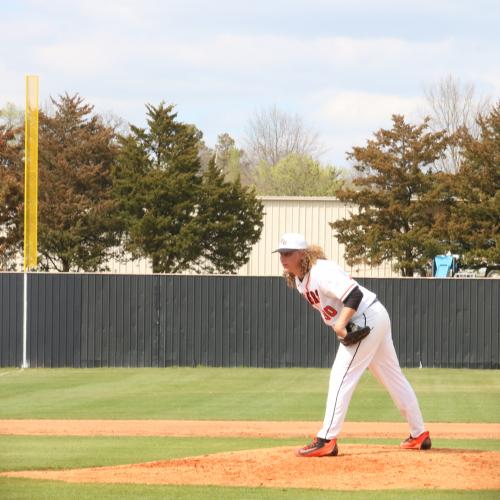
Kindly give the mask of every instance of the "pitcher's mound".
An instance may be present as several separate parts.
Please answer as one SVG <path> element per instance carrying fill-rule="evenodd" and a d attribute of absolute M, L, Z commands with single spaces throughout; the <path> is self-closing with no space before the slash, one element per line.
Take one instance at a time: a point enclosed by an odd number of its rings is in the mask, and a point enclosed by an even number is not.
<path fill-rule="evenodd" d="M 294 448 L 285 447 L 223 453 L 131 465 L 54 471 L 27 471 L 3 473 L 2 476 L 19 477 L 76 482 L 164 484 L 191 485 L 208 485 L 254 487 L 303 488 L 334 489 L 338 490 L 361 489 L 371 490 L 376 489 L 500 489 L 500 453 L 483 451 L 440 449 L 425 451 L 401 450 L 392 446 L 364 445 L 340 445 L 339 457 L 299 458 L 294 455 Z"/>

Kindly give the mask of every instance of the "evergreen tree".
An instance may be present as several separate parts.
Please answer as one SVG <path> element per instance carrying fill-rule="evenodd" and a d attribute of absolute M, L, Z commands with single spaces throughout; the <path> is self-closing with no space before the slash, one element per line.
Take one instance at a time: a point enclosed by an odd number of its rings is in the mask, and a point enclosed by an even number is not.
<path fill-rule="evenodd" d="M 86 103 L 77 95 L 72 96 L 64 95 L 57 100 L 51 99 L 56 111 L 51 115 L 39 112 L 38 195 L 38 255 L 39 269 L 44 270 L 54 269 L 60 271 L 80 270 L 91 271 L 105 269 L 105 262 L 109 257 L 111 249 L 118 242 L 113 221 L 113 204 L 111 198 L 111 169 L 116 156 L 113 129 L 102 125 L 99 115 L 90 116 L 94 108 Z M 22 255 L 24 212 L 24 128 L 8 131 L 0 126 L 0 249 L 5 265 L 7 260 L 13 265 L 13 258 Z"/>
<path fill-rule="evenodd" d="M 242 189 L 238 191 L 231 187 L 234 196 L 216 196 L 208 191 L 220 188 L 213 164 L 203 173 L 199 158 L 200 132 L 193 126 L 178 121 L 173 105 L 166 105 L 162 102 L 158 107 L 147 105 L 147 129 L 131 126 L 131 135 L 123 139 L 119 164 L 115 174 L 115 192 L 121 207 L 125 248 L 136 256 L 147 257 L 151 259 L 154 272 L 179 272 L 184 270 L 201 268 L 229 272 L 240 266 L 248 252 L 248 246 L 254 243 L 255 235 L 233 217 L 229 220 L 227 210 L 234 210 L 238 203 L 246 203 L 251 195 Z M 239 215 L 253 222 L 252 205 L 248 204 Z M 238 227 L 242 231 L 240 236 L 235 237 Z M 225 188 L 229 189 L 230 184 L 224 184 Z"/>
<path fill-rule="evenodd" d="M 199 265 L 204 271 L 235 272 L 248 261 L 252 245 L 256 243 L 260 237 L 262 226 L 263 205 L 255 196 L 254 189 L 242 186 L 238 177 L 231 182 L 225 180 L 224 173 L 215 166 L 215 157 L 209 165 L 208 170 L 204 173 L 199 211 L 202 226 L 204 230 L 202 246 L 202 260 Z"/>
<path fill-rule="evenodd" d="M 24 199 L 24 172 L 23 153 L 24 145 L 21 139 L 22 129 L 7 125 L 0 125 L 0 269 L 7 270 L 14 269 L 16 256 L 21 255 L 23 239 L 22 210 Z"/>
<path fill-rule="evenodd" d="M 154 272 L 177 272 L 189 267 L 189 263 L 196 259 L 199 255 L 197 247 L 199 229 L 196 217 L 196 201 L 198 200 L 201 181 L 199 174 L 201 166 L 198 156 L 198 145 L 199 137 L 196 128 L 177 121 L 173 105 L 166 106 L 163 102 L 157 107 L 147 104 L 147 129 L 131 126 L 131 133 L 127 138 L 122 138 L 119 164 L 115 174 L 115 193 L 120 202 L 123 225 L 125 249 L 134 255 L 147 257 L 151 259 Z"/>
<path fill-rule="evenodd" d="M 458 173 L 450 178 L 451 184 L 449 188 L 455 195 L 455 201 L 448 227 L 448 237 L 453 246 L 453 251 L 461 256 L 463 265 L 500 264 L 500 100 L 486 116 L 480 116 L 477 121 L 480 133 L 476 139 L 465 127 L 461 132 L 461 148 L 462 160 Z"/>
<path fill-rule="evenodd" d="M 53 115 L 39 114 L 39 208 L 38 237 L 39 268 L 43 270 L 54 269 L 65 272 L 72 270 L 96 271 L 106 269 L 105 263 L 109 258 L 112 248 L 118 243 L 111 188 L 111 171 L 117 155 L 114 132 L 111 127 L 103 125 L 99 116 L 92 113 L 94 108 L 77 95 L 72 96 L 66 95 L 51 100 L 56 109 Z"/>
<path fill-rule="evenodd" d="M 430 167 L 443 153 L 449 140 L 444 132 L 428 133 L 428 119 L 418 126 L 407 124 L 402 116 L 394 115 L 392 130 L 382 129 L 375 133 L 375 140 L 368 140 L 366 147 L 355 147 L 348 157 L 354 161 L 355 177 L 353 181 L 354 188 L 340 190 L 337 194 L 338 198 L 346 203 L 358 205 L 359 209 L 348 218 L 342 219 L 330 225 L 336 230 L 339 242 L 345 244 L 347 262 L 351 265 L 362 262 L 379 266 L 384 260 L 393 262 L 396 270 L 400 270 L 404 276 L 412 276 L 416 272 L 425 275 L 429 260 L 446 249 L 443 239 L 446 228 L 431 232 L 439 220 L 446 219 L 450 197 L 446 190 L 440 191 L 436 176 Z"/>

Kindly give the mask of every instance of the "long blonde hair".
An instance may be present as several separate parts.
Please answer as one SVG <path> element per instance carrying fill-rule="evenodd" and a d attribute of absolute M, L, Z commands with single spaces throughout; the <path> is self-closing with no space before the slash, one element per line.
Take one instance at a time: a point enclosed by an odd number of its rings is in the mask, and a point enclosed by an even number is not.
<path fill-rule="evenodd" d="M 302 259 L 300 264 L 302 275 L 304 275 L 309 272 L 312 267 L 318 259 L 326 259 L 324 251 L 320 246 L 310 245 L 307 249 L 303 251 L 304 255 Z M 296 288 L 295 276 L 296 275 L 288 271 L 284 271 L 283 276 L 286 280 L 287 284 L 290 288 Z"/>

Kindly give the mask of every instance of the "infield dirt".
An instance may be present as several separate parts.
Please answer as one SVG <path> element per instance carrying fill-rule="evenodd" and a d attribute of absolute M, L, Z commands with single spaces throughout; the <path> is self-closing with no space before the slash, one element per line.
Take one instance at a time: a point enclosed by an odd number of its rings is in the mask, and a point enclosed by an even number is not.
<path fill-rule="evenodd" d="M 299 458 L 294 455 L 294 447 L 282 447 L 221 453 L 137 464 L 79 469 L 4 472 L 0 476 L 80 482 L 197 485 L 215 485 L 253 487 L 386 490 L 391 489 L 465 489 L 469 490 L 500 489 L 500 452 L 435 448 L 429 451 L 401 450 L 397 446 L 352 444 L 344 444 L 339 440 L 340 456 L 321 458 Z M 0 434 L 47 435 L 125 435 L 192 436 L 299 437 L 314 434 L 320 424 L 313 422 L 228 422 L 188 421 L 101 421 L 8 420 L 0 422 Z M 500 438 L 500 424 L 429 424 L 431 437 L 442 439 L 459 437 L 463 439 Z M 395 423 L 346 423 L 342 437 L 405 437 L 407 425 Z"/>

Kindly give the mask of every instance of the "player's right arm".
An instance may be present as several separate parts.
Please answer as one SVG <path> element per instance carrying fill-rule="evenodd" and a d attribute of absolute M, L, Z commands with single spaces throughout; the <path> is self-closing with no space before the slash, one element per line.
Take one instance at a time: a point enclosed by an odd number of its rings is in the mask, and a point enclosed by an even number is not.
<path fill-rule="evenodd" d="M 343 302 L 344 306 L 341 310 L 338 317 L 337 321 L 334 323 L 333 328 L 337 336 L 343 338 L 347 335 L 346 325 L 347 325 L 355 314 L 363 297 L 363 294 L 357 285 L 348 295 Z"/>

